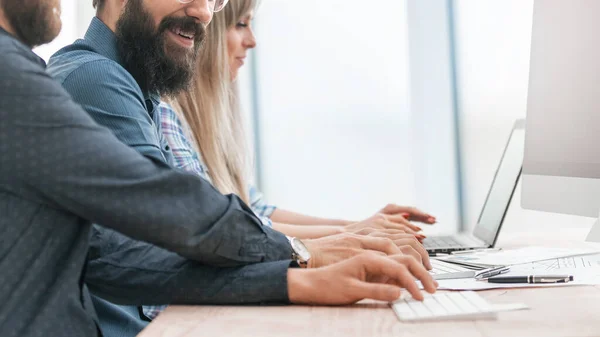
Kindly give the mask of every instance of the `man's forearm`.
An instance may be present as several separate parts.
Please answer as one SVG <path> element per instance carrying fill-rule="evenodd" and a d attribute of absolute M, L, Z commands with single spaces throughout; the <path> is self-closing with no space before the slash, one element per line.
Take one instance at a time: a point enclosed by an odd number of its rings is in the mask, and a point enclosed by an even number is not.
<path fill-rule="evenodd" d="M 152 245 L 131 240 L 121 241 L 121 234 L 105 229 L 108 235 L 102 240 L 120 248 L 110 251 L 104 245 L 101 252 L 98 246 L 97 231 L 93 236 L 85 281 L 92 292 L 96 295 L 118 304 L 137 305 L 182 304 L 236 304 L 269 302 L 288 303 L 287 284 L 287 270 L 291 262 L 287 260 L 256 264 L 232 268 L 221 268 L 203 265 L 186 259 L 176 254 Z"/>
<path fill-rule="evenodd" d="M 19 192 L 32 197 L 45 195 L 49 205 L 72 213 L 82 218 L 116 229 L 130 237 L 156 244 L 208 265 L 233 266 L 285 259 L 291 257 L 291 249 L 285 236 L 266 227 L 240 199 L 232 195 L 224 196 L 217 191 L 207 182 L 196 176 L 170 169 L 166 164 L 144 157 L 118 141 L 109 131 L 94 124 L 84 111 L 65 99 L 63 106 L 44 115 L 14 115 L 12 120 L 6 120 L 8 136 L 21 134 L 31 134 L 30 141 L 37 144 L 45 144 L 47 139 L 53 139 L 52 146 L 40 146 L 34 157 L 24 156 L 10 152 L 6 154 L 7 158 L 16 158 L 6 170 L 18 172 L 17 178 L 27 182 L 28 188 Z M 43 175 L 44 167 L 61 167 L 61 174 Z M 26 169 L 20 169 L 24 162 L 42 160 L 46 165 L 25 165 Z M 56 148 L 69 150 L 56 155 Z"/>

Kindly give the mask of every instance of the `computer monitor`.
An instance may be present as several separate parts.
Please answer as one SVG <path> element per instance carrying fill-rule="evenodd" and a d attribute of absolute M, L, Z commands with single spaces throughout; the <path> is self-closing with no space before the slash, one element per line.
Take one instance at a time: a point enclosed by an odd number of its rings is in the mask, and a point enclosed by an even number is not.
<path fill-rule="evenodd" d="M 523 171 L 522 202 L 523 208 L 593 217 L 598 217 L 600 210 L 600 0 L 537 0 L 534 5 L 528 101 L 527 107 L 525 151 Z M 596 224 L 591 232 L 600 231 L 600 226 Z"/>

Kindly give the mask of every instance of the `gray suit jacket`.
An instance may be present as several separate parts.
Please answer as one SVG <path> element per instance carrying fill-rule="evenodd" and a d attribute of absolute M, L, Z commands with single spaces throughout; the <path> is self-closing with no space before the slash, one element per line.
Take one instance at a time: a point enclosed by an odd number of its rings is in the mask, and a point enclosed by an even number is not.
<path fill-rule="evenodd" d="M 164 163 L 142 155 L 121 143 L 110 131 L 96 124 L 45 71 L 43 62 L 25 46 L 0 28 L 0 190 L 0 336 L 94 336 L 97 332 L 95 317 L 84 282 L 86 259 L 91 223 L 96 222 L 117 230 L 124 235 L 161 246 L 197 262 L 191 262 L 173 255 L 172 271 L 180 267 L 190 278 L 174 280 L 166 278 L 160 289 L 171 289 L 160 302 L 191 303 L 211 300 L 200 285 L 195 291 L 189 291 L 195 278 L 201 285 L 211 283 L 205 275 L 233 280 L 230 288 L 232 296 L 246 292 L 247 283 L 237 283 L 246 276 L 265 281 L 265 285 L 279 290 L 269 292 L 275 301 L 287 300 L 287 271 L 290 261 L 266 263 L 266 276 L 256 262 L 286 260 L 291 256 L 291 250 L 285 236 L 263 226 L 250 209 L 234 196 L 223 196 L 197 176 L 173 170 Z M 102 286 L 96 286 L 98 292 L 109 298 L 133 303 L 141 298 L 153 302 L 147 291 L 154 297 L 165 293 L 142 282 L 139 289 L 119 287 L 119 278 L 128 277 L 127 271 L 115 266 L 119 270 Z M 138 242 L 132 249 L 161 249 Z M 224 270 L 209 266 L 228 266 Z M 110 266 L 110 254 L 104 262 Z"/>

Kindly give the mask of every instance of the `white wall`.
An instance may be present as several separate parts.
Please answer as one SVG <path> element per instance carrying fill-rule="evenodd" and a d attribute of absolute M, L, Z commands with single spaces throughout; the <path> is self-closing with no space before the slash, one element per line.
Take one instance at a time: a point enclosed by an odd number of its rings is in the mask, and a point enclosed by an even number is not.
<path fill-rule="evenodd" d="M 449 30 L 451 19 L 449 2 L 436 0 L 408 0 L 407 5 L 410 65 L 410 111 L 412 123 L 413 145 L 411 161 L 414 166 L 414 181 L 419 187 L 415 189 L 416 197 L 416 205 L 433 213 L 438 219 L 438 225 L 428 229 L 426 233 L 456 232 L 460 220 L 459 177 L 455 122 L 453 70 L 451 47 L 452 41 Z"/>
<path fill-rule="evenodd" d="M 438 111 L 427 111 L 428 115 L 416 114 L 417 108 L 435 107 L 424 102 L 421 88 L 417 89 L 419 102 L 411 104 L 414 83 L 428 87 L 427 80 L 419 80 L 414 77 L 439 70 L 438 64 L 418 59 L 419 52 L 409 54 L 409 48 L 429 49 L 429 43 L 409 43 L 409 37 L 425 35 L 431 37 L 446 36 L 446 30 L 437 35 L 423 28 L 430 19 L 418 0 L 381 0 L 372 11 L 367 3 L 357 0 L 297 1 L 263 0 L 256 22 L 258 71 L 263 189 L 269 200 L 281 207 L 316 215 L 360 219 L 368 216 L 389 202 L 421 206 L 445 222 L 437 230 L 455 229 L 457 213 L 456 180 L 452 158 L 452 134 L 437 128 L 453 128 L 441 118 L 436 120 L 436 114 L 452 111 L 443 107 Z M 412 66 L 416 61 L 422 70 L 411 78 Z M 436 176 L 444 167 L 448 168 L 447 179 Z M 409 34 L 409 24 L 420 25 L 415 33 Z M 436 0 L 426 2 L 434 7 L 445 4 Z M 422 153 L 424 149 L 432 149 L 435 141 L 438 145 L 433 152 Z M 445 46 L 440 57 L 450 58 Z M 440 53 L 436 47 L 431 53 Z"/>
<path fill-rule="evenodd" d="M 487 0 L 483 1 L 463 0 L 456 0 L 455 14 L 459 103 L 465 196 L 466 206 L 466 218 L 472 225 L 476 221 L 511 129 L 514 119 L 525 117 L 527 92 L 533 4 L 533 0 Z"/>
<path fill-rule="evenodd" d="M 358 219 L 366 217 L 388 202 L 413 204 L 415 187 L 411 150 L 412 144 L 409 106 L 406 1 L 390 0 L 381 2 L 386 11 L 371 11 L 363 0 L 294 1 L 263 0 L 256 22 L 259 92 L 263 178 L 264 191 L 270 200 L 282 207 L 317 215 L 346 217 Z"/>
<path fill-rule="evenodd" d="M 57 51 L 63 47 L 74 42 L 78 38 L 82 37 L 87 29 L 88 26 L 91 19 L 95 14 L 95 10 L 93 9 L 91 0 L 61 0 L 61 9 L 62 29 L 58 37 L 50 43 L 34 49 L 35 52 L 46 61 Z"/>

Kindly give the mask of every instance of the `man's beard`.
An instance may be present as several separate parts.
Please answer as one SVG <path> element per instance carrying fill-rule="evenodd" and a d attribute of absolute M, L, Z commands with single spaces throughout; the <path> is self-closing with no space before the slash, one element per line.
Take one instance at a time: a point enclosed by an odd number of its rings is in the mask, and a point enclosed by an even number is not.
<path fill-rule="evenodd" d="M 166 17 L 156 28 L 151 15 L 144 7 L 141 0 L 128 0 L 123 13 L 117 23 L 116 30 L 118 50 L 123 64 L 127 71 L 131 73 L 143 91 L 155 92 L 167 96 L 172 96 L 187 88 L 192 80 L 196 68 L 195 64 L 199 49 L 206 35 L 204 26 L 189 17 Z M 185 32 L 194 32 L 194 48 L 189 50 L 166 40 L 169 30 L 178 28 Z"/>
<path fill-rule="evenodd" d="M 15 33 L 17 38 L 22 42 L 32 48 L 52 41 L 59 33 L 62 25 L 59 15 L 60 9 L 60 0 L 3 0 L 0 5 L 8 21 Z"/>

